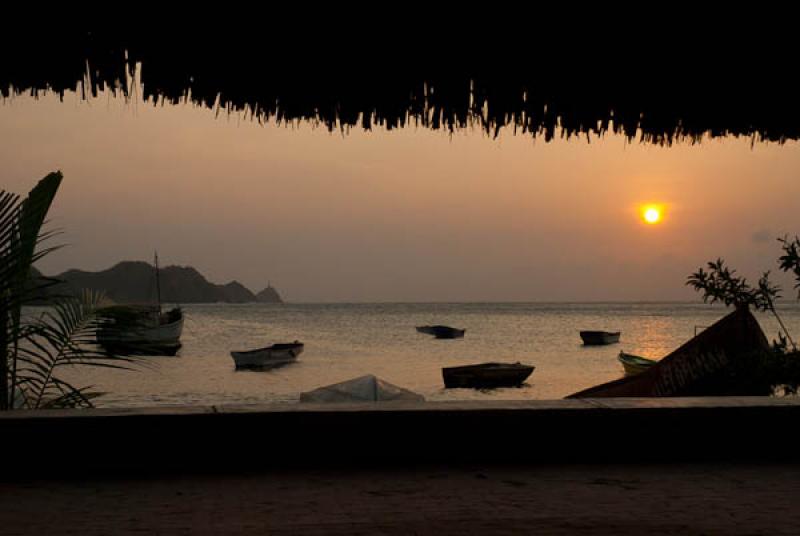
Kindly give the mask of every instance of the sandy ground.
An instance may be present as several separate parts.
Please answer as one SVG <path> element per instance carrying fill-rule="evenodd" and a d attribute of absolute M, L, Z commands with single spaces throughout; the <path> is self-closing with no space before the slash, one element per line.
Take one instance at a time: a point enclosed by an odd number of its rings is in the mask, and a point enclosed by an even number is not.
<path fill-rule="evenodd" d="M 679 465 L 618 465 L 423 467 L 405 469 L 349 471 L 323 470 L 250 474 L 96 479 L 81 482 L 52 480 L 0 483 L 0 535 L 99 534 L 405 534 L 647 534 L 800 534 L 800 465 Z"/>

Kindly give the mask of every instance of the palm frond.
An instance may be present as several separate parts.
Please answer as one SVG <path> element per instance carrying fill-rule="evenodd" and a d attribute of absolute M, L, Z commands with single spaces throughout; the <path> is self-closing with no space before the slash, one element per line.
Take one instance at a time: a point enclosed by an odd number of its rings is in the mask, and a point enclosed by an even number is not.
<path fill-rule="evenodd" d="M 63 178 L 59 171 L 47 175 L 34 187 L 26 198 L 20 202 L 18 196 L 0 191 L 0 348 L 3 354 L 0 364 L 0 411 L 13 406 L 16 398 L 15 389 L 17 382 L 17 357 L 21 328 L 21 310 L 26 297 L 30 295 L 29 285 L 32 263 L 53 249 L 37 250 L 37 246 L 50 235 L 41 236 L 41 228 Z"/>
<path fill-rule="evenodd" d="M 97 329 L 108 328 L 108 316 L 98 314 L 98 305 L 103 298 L 100 293 L 87 293 L 81 298 L 70 296 L 58 297 L 45 290 L 62 283 L 52 278 L 32 277 L 32 267 L 34 263 L 62 247 L 46 245 L 60 230 L 41 230 L 63 177 L 59 171 L 43 177 L 24 200 L 12 193 L 0 191 L 0 352 L 0 408 L 91 407 L 93 399 L 102 394 L 85 387 L 78 388 L 56 376 L 59 367 L 81 365 L 120 369 L 129 369 L 140 360 L 130 356 L 116 355 L 96 345 Z M 45 296 L 52 308 L 36 317 L 23 319 L 21 307 Z"/>
<path fill-rule="evenodd" d="M 53 308 L 34 320 L 19 354 L 19 365 L 18 376 L 24 383 L 27 397 L 34 408 L 42 408 L 57 399 L 75 402 L 76 393 L 83 391 L 56 377 L 55 373 L 59 367 L 81 365 L 119 369 L 128 369 L 140 360 L 134 357 L 111 354 L 95 344 L 97 330 L 103 326 L 105 321 L 98 313 L 97 305 L 103 298 L 101 293 L 87 292 L 82 299 L 66 298 L 56 301 Z M 81 399 L 81 406 L 91 405 L 91 398 Z M 71 392 L 71 398 L 62 398 Z"/>
<path fill-rule="evenodd" d="M 90 391 L 91 387 L 76 388 L 69 384 L 55 378 L 54 383 L 62 394 L 46 399 L 39 407 L 39 409 L 50 409 L 73 408 L 79 407 L 82 408 L 90 408 L 94 406 L 91 400 L 102 396 L 103 392 L 98 392 Z"/>

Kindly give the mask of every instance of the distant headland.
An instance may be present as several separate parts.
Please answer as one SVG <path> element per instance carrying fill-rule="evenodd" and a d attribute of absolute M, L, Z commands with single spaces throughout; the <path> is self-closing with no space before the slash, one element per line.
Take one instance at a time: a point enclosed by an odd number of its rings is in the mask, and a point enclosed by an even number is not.
<path fill-rule="evenodd" d="M 78 294 L 84 289 L 103 292 L 109 300 L 119 304 L 153 302 L 156 298 L 155 270 L 153 265 L 142 261 L 123 261 L 106 270 L 94 272 L 73 269 L 51 277 L 61 282 L 47 290 L 51 293 Z M 249 303 L 253 302 L 268 303 L 283 303 L 278 291 L 270 285 L 256 294 L 235 280 L 223 285 L 211 283 L 193 267 L 183 266 L 168 266 L 159 269 L 162 302 L 183 304 L 192 303 Z M 42 277 L 41 273 L 34 271 L 33 277 Z"/>

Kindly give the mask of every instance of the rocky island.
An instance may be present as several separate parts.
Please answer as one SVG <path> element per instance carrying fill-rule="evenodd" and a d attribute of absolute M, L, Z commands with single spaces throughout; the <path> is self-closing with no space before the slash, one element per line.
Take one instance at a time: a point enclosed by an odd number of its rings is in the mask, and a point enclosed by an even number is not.
<path fill-rule="evenodd" d="M 51 277 L 61 282 L 47 289 L 49 293 L 78 294 L 84 289 L 104 292 L 107 298 L 116 303 L 140 303 L 153 302 L 156 298 L 155 270 L 152 264 L 141 261 L 123 261 L 106 270 L 94 272 L 73 269 Z M 188 303 L 249 303 L 253 302 L 266 303 L 284 303 L 276 289 L 270 285 L 256 295 L 236 280 L 223 285 L 211 283 L 193 267 L 183 266 L 168 266 L 160 269 L 161 302 Z M 42 277 L 37 271 L 33 277 Z"/>

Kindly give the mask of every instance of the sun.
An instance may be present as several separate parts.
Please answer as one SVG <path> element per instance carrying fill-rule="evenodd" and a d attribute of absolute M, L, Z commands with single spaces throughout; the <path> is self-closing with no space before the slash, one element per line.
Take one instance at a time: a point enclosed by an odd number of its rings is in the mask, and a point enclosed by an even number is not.
<path fill-rule="evenodd" d="M 644 216 L 645 221 L 652 224 L 656 223 L 660 220 L 661 216 L 660 212 L 654 208 L 650 208 L 645 211 Z"/>
<path fill-rule="evenodd" d="M 645 222 L 652 225 L 656 224 L 661 222 L 663 215 L 663 211 L 660 206 L 652 205 L 647 205 L 642 208 L 642 217 Z"/>

